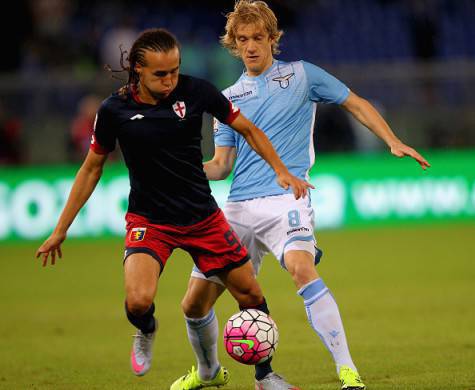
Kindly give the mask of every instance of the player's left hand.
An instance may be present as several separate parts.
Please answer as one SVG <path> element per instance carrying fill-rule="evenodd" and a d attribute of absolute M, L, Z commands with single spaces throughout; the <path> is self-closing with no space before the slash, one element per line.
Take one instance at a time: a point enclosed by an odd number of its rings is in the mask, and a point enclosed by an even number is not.
<path fill-rule="evenodd" d="M 306 181 L 300 179 L 288 172 L 277 174 L 277 181 L 279 185 L 285 189 L 291 187 L 295 197 L 295 199 L 303 198 L 307 196 L 308 187 L 314 189 L 315 187 L 311 184 Z"/>
<path fill-rule="evenodd" d="M 425 158 L 421 155 L 414 149 L 408 146 L 401 142 L 396 142 L 390 146 L 391 153 L 396 156 L 401 158 L 405 156 L 411 157 L 417 161 L 424 170 L 425 170 L 431 166 Z"/>

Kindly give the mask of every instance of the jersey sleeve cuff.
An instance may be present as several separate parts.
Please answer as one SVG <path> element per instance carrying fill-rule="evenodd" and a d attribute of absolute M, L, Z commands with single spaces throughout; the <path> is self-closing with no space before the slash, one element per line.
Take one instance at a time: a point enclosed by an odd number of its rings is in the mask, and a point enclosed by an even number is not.
<path fill-rule="evenodd" d="M 336 104 L 341 104 L 345 102 L 349 96 L 350 92 L 350 89 L 348 88 L 346 88 L 345 92 L 336 100 Z"/>
<path fill-rule="evenodd" d="M 228 115 L 224 122 L 225 124 L 230 125 L 240 114 L 240 109 L 236 106 L 230 101 L 229 102 L 230 110 Z"/>
<path fill-rule="evenodd" d="M 220 141 L 215 141 L 215 146 L 218 147 L 236 147 L 235 142 L 231 140 L 222 140 Z"/>
<path fill-rule="evenodd" d="M 98 144 L 94 136 L 93 138 L 90 145 L 90 150 L 94 151 L 97 154 L 102 154 L 102 155 L 110 153 L 111 151 L 105 148 Z"/>

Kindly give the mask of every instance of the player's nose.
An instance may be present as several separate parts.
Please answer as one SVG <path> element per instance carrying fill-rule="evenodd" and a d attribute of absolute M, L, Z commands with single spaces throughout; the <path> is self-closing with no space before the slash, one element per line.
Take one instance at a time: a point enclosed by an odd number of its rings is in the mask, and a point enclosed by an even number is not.
<path fill-rule="evenodd" d="M 247 47 L 247 51 L 250 52 L 255 52 L 256 48 L 255 42 L 253 40 L 249 40 Z"/>

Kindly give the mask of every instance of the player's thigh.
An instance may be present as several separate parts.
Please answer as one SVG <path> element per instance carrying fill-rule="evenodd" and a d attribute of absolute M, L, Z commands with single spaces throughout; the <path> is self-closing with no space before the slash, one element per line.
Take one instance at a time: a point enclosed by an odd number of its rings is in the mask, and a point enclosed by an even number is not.
<path fill-rule="evenodd" d="M 182 308 L 185 315 L 191 318 L 200 318 L 206 315 L 212 308 L 219 297 L 225 290 L 224 285 L 216 283 L 205 278 L 197 278 L 192 276 L 189 281 L 187 290 L 182 301 Z"/>
<path fill-rule="evenodd" d="M 161 226 L 151 224 L 146 218 L 137 215 L 127 214 L 126 218 L 127 222 L 127 232 L 125 238 L 124 271 L 125 275 L 125 286 L 127 297 L 127 306 L 130 309 L 135 307 L 139 312 L 144 307 L 148 308 L 153 301 L 157 290 L 158 279 L 163 269 L 175 246 L 169 235 L 161 231 Z"/>
<path fill-rule="evenodd" d="M 161 270 L 160 263 L 153 257 L 146 253 L 133 253 L 124 261 L 124 272 L 126 296 L 127 303 L 130 309 L 136 308 L 138 310 L 149 307 L 153 301 L 157 290 L 157 285 Z"/>

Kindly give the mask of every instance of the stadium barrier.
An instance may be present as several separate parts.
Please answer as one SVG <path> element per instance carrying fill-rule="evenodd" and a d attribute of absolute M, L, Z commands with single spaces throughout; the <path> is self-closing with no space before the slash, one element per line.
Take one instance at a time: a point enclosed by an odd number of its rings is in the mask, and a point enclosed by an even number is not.
<path fill-rule="evenodd" d="M 433 167 L 425 172 L 412 160 L 407 158 L 400 160 L 388 155 L 341 155 L 317 156 L 315 165 L 310 173 L 310 180 L 316 187 L 311 196 L 312 203 L 316 211 L 316 229 L 389 225 L 394 224 L 426 223 L 454 221 L 475 221 L 475 150 L 454 152 L 428 152 L 427 157 Z M 41 239 L 51 232 L 64 205 L 78 166 L 55 166 L 51 167 L 24 167 L 0 168 L 0 241 Z M 69 232 L 69 237 L 98 237 L 124 235 L 124 215 L 128 202 L 129 183 L 126 170 L 122 163 L 107 164 L 102 178 L 91 198 L 80 213 Z M 230 187 L 230 180 L 211 183 L 213 194 L 221 206 L 225 201 Z"/>

